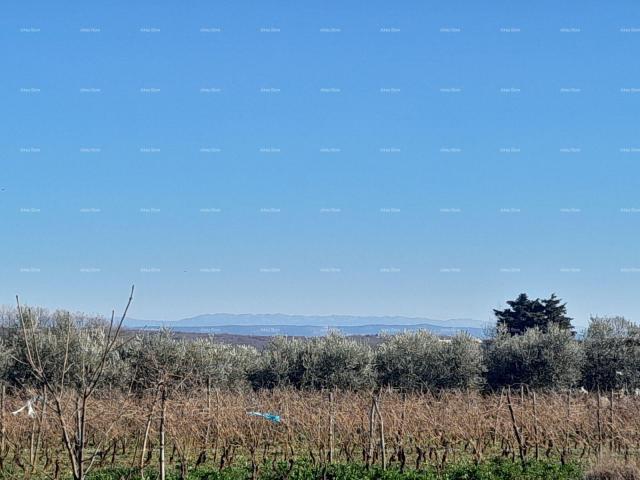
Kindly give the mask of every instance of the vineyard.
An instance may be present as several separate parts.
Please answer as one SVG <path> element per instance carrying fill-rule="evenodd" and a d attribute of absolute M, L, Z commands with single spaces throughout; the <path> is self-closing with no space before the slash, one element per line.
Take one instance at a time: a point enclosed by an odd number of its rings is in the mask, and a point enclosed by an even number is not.
<path fill-rule="evenodd" d="M 264 350 L 216 343 L 215 338 L 179 339 L 169 331 L 136 333 L 121 331 L 131 297 L 119 321 L 18 306 L 0 314 L 0 479 L 61 480 L 215 479 L 220 480 L 354 480 L 358 479 L 425 480 L 583 479 L 583 469 L 589 479 L 640 479 L 636 465 L 640 456 L 640 328 L 623 318 L 593 318 L 583 339 L 558 325 L 524 328 L 520 334 L 501 330 L 484 343 L 463 334 L 445 340 L 423 331 L 384 336 L 375 348 L 336 333 L 313 339 L 274 338 Z M 617 476 L 591 474 L 604 468 L 624 470 Z"/>
<path fill-rule="evenodd" d="M 526 389 L 505 389 L 500 394 L 484 395 L 474 392 L 447 391 L 439 394 L 422 393 L 402 394 L 387 390 L 377 392 L 303 391 L 288 389 L 236 392 L 207 389 L 189 392 L 168 392 L 161 388 L 141 396 L 116 392 L 101 392 L 87 404 L 85 430 L 87 471 L 117 470 L 137 475 L 155 475 L 161 462 L 179 478 L 186 478 L 191 470 L 206 468 L 210 471 L 223 471 L 232 467 L 245 466 L 248 478 L 255 478 L 276 464 L 290 468 L 302 461 L 319 468 L 334 464 L 351 464 L 397 471 L 420 470 L 445 471 L 448 466 L 463 463 L 480 464 L 489 459 L 502 458 L 516 465 L 548 460 L 560 464 L 593 464 L 604 458 L 615 458 L 622 462 L 635 461 L 640 443 L 640 399 L 634 396 L 586 394 L 575 392 L 537 394 Z M 60 419 L 52 413 L 57 407 L 36 392 L 9 395 L 6 391 L 2 398 L 2 421 L 0 445 L 0 462 L 3 478 L 68 478 L 67 457 L 59 423 L 78 425 L 72 397 L 62 396 L 70 415 Z M 18 411 L 33 394 L 32 409 Z M 264 418 L 249 412 L 271 412 L 275 417 Z"/>

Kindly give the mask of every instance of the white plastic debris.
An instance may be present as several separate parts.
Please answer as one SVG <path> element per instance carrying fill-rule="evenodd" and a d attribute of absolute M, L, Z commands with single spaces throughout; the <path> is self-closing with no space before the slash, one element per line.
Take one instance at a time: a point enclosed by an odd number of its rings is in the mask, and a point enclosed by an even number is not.
<path fill-rule="evenodd" d="M 30 399 L 26 402 L 24 406 L 15 411 L 11 412 L 14 416 L 18 415 L 26 409 L 27 411 L 27 416 L 31 418 L 35 418 L 36 414 L 34 409 L 33 407 L 34 403 L 38 400 L 38 397 L 33 397 L 35 398 Z"/>

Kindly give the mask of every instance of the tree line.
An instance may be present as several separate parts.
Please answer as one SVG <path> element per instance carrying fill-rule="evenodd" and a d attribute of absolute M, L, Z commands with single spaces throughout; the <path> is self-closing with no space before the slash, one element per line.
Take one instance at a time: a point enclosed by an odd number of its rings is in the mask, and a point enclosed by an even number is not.
<path fill-rule="evenodd" d="M 77 389 L 86 388 L 88 380 L 97 379 L 92 389 L 117 389 L 136 392 L 152 390 L 161 384 L 166 388 L 182 390 L 204 387 L 235 390 L 286 387 L 302 389 L 337 389 L 363 390 L 387 386 L 406 391 L 453 389 L 495 390 L 505 386 L 524 385 L 537 389 L 584 388 L 588 390 L 624 389 L 629 392 L 640 392 L 640 328 L 622 317 L 593 317 L 583 335 L 576 335 L 566 312 L 566 306 L 554 295 L 547 299 L 531 299 L 522 293 L 503 310 L 495 310 L 496 324 L 485 340 L 480 341 L 464 333 L 445 339 L 425 331 L 383 335 L 378 345 L 370 346 L 360 339 L 331 333 L 323 337 L 306 339 L 275 337 L 262 352 L 252 347 L 218 343 L 214 337 L 191 340 L 180 338 L 168 331 L 138 333 L 114 332 L 113 321 L 62 311 L 52 312 L 37 308 L 7 309 L 0 312 L 0 380 L 10 387 L 41 387 L 45 380 L 53 385 L 65 384 Z"/>

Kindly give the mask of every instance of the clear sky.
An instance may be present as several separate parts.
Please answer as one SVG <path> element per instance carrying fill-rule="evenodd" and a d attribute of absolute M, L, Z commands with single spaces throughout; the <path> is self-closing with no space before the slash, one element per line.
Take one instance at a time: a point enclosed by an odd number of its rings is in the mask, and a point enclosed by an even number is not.
<path fill-rule="evenodd" d="M 132 317 L 165 320 L 213 312 L 398 315 L 491 319 L 491 310 L 521 292 L 542 297 L 556 291 L 580 325 L 592 314 L 621 314 L 640 321 L 640 61 L 640 4 L 636 1 L 305 1 L 8 1 L 0 5 L 0 304 L 12 304 L 17 293 L 30 304 L 101 313 L 123 306 L 132 282 L 137 288 Z"/>

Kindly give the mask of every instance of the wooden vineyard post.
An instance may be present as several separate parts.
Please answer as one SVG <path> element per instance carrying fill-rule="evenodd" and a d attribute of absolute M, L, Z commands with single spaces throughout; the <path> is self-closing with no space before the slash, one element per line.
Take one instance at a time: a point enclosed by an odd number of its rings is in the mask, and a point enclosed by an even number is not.
<path fill-rule="evenodd" d="M 375 399 L 372 395 L 372 401 L 370 410 L 369 415 L 369 446 L 368 453 L 366 461 L 366 466 L 368 467 L 371 465 L 374 453 L 374 441 L 375 419 Z"/>
<path fill-rule="evenodd" d="M 165 428 L 166 406 L 166 389 L 164 383 L 161 386 L 161 410 L 159 434 L 160 434 L 159 442 L 160 442 L 159 462 L 160 480 L 166 480 L 165 461 Z"/>
<path fill-rule="evenodd" d="M 525 460 L 524 447 L 521 435 L 519 429 L 517 425 L 514 411 L 512 403 L 511 392 L 511 388 L 508 386 L 507 393 L 508 407 L 512 424 L 513 429 L 516 439 L 518 446 L 520 459 L 523 467 L 524 468 L 526 462 Z"/>
<path fill-rule="evenodd" d="M 386 471 L 386 450 L 384 434 L 384 422 L 381 413 L 378 398 L 374 398 L 373 403 L 374 401 L 374 406 L 378 419 L 380 423 L 379 432 L 379 438 L 381 454 L 382 469 Z"/>
<path fill-rule="evenodd" d="M 539 461 L 539 439 L 538 424 L 537 409 L 536 392 L 534 391 L 532 392 L 533 404 L 534 429 L 535 443 L 535 457 L 536 461 Z"/>
<path fill-rule="evenodd" d="M 330 407 L 329 426 L 329 463 L 332 464 L 334 463 L 334 459 L 335 425 L 335 395 L 332 390 L 329 394 Z"/>

